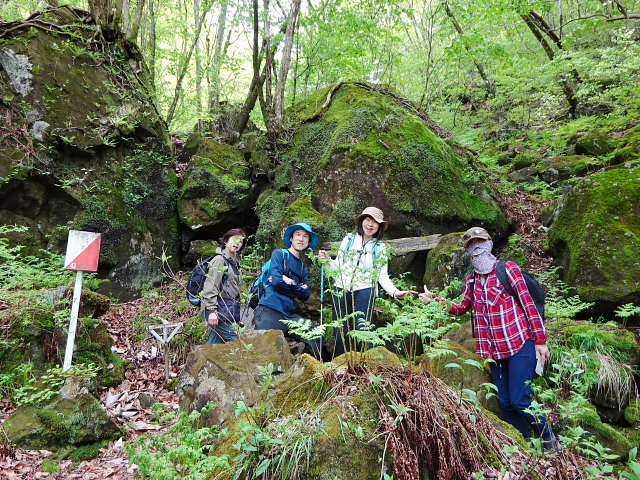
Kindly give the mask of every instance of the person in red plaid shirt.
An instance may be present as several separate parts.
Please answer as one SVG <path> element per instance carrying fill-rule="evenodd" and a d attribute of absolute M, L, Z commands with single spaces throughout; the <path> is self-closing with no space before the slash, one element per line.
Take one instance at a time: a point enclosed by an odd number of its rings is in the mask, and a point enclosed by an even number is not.
<path fill-rule="evenodd" d="M 518 429 L 529 442 L 531 428 L 541 437 L 544 449 L 556 452 L 558 445 L 544 415 L 540 413 L 532 414 L 530 408 L 532 403 L 530 383 L 534 378 L 537 361 L 544 365 L 550 355 L 547 345 L 547 332 L 542 319 L 537 310 L 518 265 L 510 260 L 505 265 L 508 279 L 514 291 L 518 294 L 520 301 L 511 296 L 497 276 L 496 267 L 498 260 L 492 253 L 493 243 L 487 231 L 480 227 L 473 227 L 463 234 L 462 238 L 466 250 L 472 257 L 474 273 L 467 277 L 462 302 L 451 306 L 449 313 L 458 316 L 474 307 L 474 335 L 476 339 L 476 352 L 479 356 L 494 360 L 490 364 L 493 382 L 497 387 L 499 400 L 506 421 Z M 426 303 L 436 297 L 425 288 L 425 293 L 420 295 Z"/>

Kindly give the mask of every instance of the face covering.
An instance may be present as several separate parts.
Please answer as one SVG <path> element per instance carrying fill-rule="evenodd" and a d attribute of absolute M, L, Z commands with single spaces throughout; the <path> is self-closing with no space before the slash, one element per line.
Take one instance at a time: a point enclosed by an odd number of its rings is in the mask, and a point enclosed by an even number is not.
<path fill-rule="evenodd" d="M 475 272 L 479 274 L 487 274 L 491 272 L 497 260 L 491 253 L 493 247 L 493 243 L 490 239 L 486 241 L 477 242 L 470 245 L 466 249 L 471 256 Z"/>

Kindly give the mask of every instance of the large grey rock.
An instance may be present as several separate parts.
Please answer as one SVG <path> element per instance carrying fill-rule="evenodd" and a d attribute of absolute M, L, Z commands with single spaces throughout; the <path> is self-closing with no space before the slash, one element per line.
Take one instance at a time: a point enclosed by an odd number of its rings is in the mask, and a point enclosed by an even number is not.
<path fill-rule="evenodd" d="M 258 400 L 262 390 L 259 384 L 266 374 L 257 367 L 267 367 L 272 363 L 274 375 L 279 376 L 293 365 L 293 359 L 288 344 L 280 330 L 254 330 L 227 344 L 197 346 L 190 352 L 183 372 L 176 387 L 176 392 L 180 400 L 180 408 L 189 412 L 195 410 L 199 411 L 210 401 L 215 402 L 215 408 L 202 419 L 207 426 L 223 425 L 235 417 L 233 405 L 238 401 L 243 401 L 249 406 L 253 406 Z"/>

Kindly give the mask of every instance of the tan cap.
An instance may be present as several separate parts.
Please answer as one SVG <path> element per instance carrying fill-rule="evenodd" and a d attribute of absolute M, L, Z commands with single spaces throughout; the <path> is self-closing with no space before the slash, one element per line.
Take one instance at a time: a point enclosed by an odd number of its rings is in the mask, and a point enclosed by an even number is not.
<path fill-rule="evenodd" d="M 353 220 L 357 225 L 363 217 L 368 216 L 372 217 L 374 220 L 380 224 L 386 229 L 388 222 L 384 221 L 384 216 L 383 212 L 379 209 L 375 207 L 368 207 L 363 210 L 363 212 Z"/>
<path fill-rule="evenodd" d="M 465 249 L 470 241 L 477 238 L 486 240 L 490 240 L 492 239 L 488 232 L 484 228 L 480 227 L 472 227 L 465 232 L 462 236 L 462 239 L 464 243 Z"/>

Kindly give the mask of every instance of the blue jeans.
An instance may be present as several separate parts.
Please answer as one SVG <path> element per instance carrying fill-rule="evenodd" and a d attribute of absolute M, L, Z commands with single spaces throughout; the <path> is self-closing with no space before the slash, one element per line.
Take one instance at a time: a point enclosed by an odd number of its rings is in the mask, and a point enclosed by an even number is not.
<path fill-rule="evenodd" d="M 342 329 L 335 329 L 336 344 L 335 345 L 334 356 L 338 356 L 342 354 L 346 351 L 350 351 L 357 348 L 356 341 L 347 334 L 353 330 L 364 330 L 367 325 L 371 322 L 373 311 L 373 305 L 375 298 L 374 290 L 370 287 L 352 292 L 344 291 L 337 288 L 332 298 L 334 320 L 343 320 Z M 347 315 L 353 314 L 356 311 L 361 313 L 344 320 Z"/>
<path fill-rule="evenodd" d="M 547 418 L 541 413 L 533 414 L 525 410 L 529 409 L 532 403 L 530 383 L 534 379 L 536 362 L 535 344 L 533 340 L 527 340 L 519 352 L 510 357 L 498 360 L 490 364 L 492 379 L 498 390 L 499 402 L 503 411 L 505 421 L 519 430 L 525 439 L 530 439 L 530 428 L 544 440 L 550 440 L 551 432 L 547 424 Z"/>
<path fill-rule="evenodd" d="M 208 327 L 208 344 L 224 344 L 237 339 L 238 337 L 237 331 L 233 327 L 233 323 L 227 322 L 220 320 L 217 326 L 213 327 L 208 324 L 208 320 L 209 312 L 206 308 L 204 312 L 204 317 Z"/>

